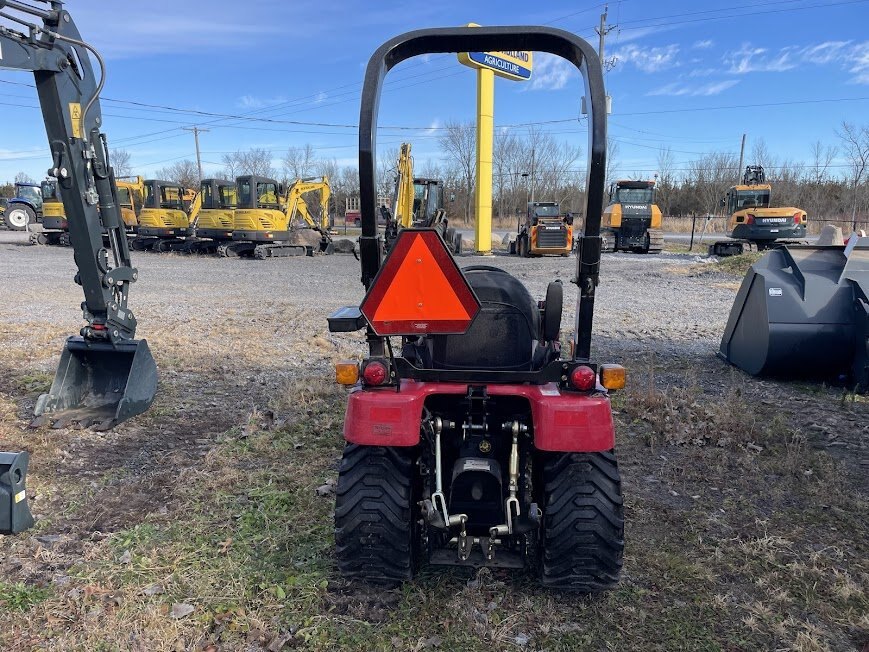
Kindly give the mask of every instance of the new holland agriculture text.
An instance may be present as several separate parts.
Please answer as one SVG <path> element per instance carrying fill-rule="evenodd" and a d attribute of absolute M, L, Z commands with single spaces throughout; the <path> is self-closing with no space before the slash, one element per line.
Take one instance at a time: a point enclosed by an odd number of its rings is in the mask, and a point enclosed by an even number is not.
<path fill-rule="evenodd" d="M 520 80 L 529 80 L 532 73 L 532 53 L 528 51 L 513 51 L 495 52 L 481 52 L 459 53 L 458 57 L 460 62 L 466 65 L 491 69 L 494 73 L 504 77 Z"/>

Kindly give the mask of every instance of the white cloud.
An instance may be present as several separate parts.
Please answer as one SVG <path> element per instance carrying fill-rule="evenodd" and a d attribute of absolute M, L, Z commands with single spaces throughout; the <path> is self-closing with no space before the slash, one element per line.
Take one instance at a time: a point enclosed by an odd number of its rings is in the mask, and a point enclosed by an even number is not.
<path fill-rule="evenodd" d="M 320 91 L 316 96 L 314 100 L 315 105 L 316 104 L 320 104 L 324 102 L 328 99 L 328 95 L 326 92 Z"/>
<path fill-rule="evenodd" d="M 422 132 L 426 135 L 433 135 L 438 132 L 442 122 L 438 119 L 434 119 L 431 123 L 429 127 Z"/>
<path fill-rule="evenodd" d="M 565 87 L 570 79 L 578 77 L 579 73 L 573 64 L 558 56 L 542 52 L 534 54 L 532 78 L 528 87 L 531 90 L 557 90 Z"/>
<path fill-rule="evenodd" d="M 745 42 L 740 48 L 725 55 L 724 60 L 729 67 L 728 72 L 735 74 L 744 74 L 754 72 L 779 72 L 789 70 L 796 67 L 797 63 L 794 59 L 794 47 L 781 48 L 776 54 L 771 54 L 767 48 L 759 47 L 753 47 Z"/>
<path fill-rule="evenodd" d="M 732 79 L 698 85 L 692 85 L 681 82 L 673 82 L 657 88 L 647 93 L 648 96 L 710 96 L 717 95 L 734 86 L 739 83 L 739 80 Z"/>
<path fill-rule="evenodd" d="M 644 72 L 655 73 L 679 65 L 676 58 L 680 48 L 676 43 L 661 47 L 643 47 L 631 44 L 621 48 L 615 52 L 614 56 L 618 63 L 631 63 Z"/>
<path fill-rule="evenodd" d="M 238 98 L 237 106 L 247 109 L 255 109 L 275 105 L 287 100 L 282 96 L 271 98 L 263 98 L 251 95 L 244 95 Z"/>
<path fill-rule="evenodd" d="M 723 60 L 729 67 L 728 72 L 735 74 L 745 74 L 755 72 L 781 72 L 793 69 L 801 65 L 838 65 L 843 69 L 852 74 L 852 83 L 869 84 L 869 41 L 858 42 L 848 41 L 826 41 L 804 47 L 788 46 L 773 52 L 761 47 L 754 47 L 747 43 L 743 44 L 740 48 L 724 55 Z"/>
<path fill-rule="evenodd" d="M 695 49 L 706 49 L 710 48 L 714 45 L 714 41 L 708 39 L 706 40 L 698 40 L 691 46 Z"/>

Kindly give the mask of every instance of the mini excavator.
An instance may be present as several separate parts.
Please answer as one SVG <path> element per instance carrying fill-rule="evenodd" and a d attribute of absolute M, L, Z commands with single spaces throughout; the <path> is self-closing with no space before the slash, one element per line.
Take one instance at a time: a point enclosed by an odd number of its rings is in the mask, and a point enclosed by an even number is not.
<path fill-rule="evenodd" d="M 59 428 L 74 424 L 105 430 L 149 408 L 157 389 L 157 368 L 146 341 L 134 339 L 137 322 L 127 303 L 130 287 L 138 278 L 138 270 L 133 268 L 113 171 L 109 164 L 107 138 L 100 130 L 102 123 L 99 96 L 105 80 L 105 65 L 97 50 L 83 41 L 75 24 L 60 0 L 34 0 L 26 4 L 15 0 L 0 1 L 0 68 L 33 71 L 51 153 L 52 165 L 47 174 L 57 180 L 77 267 L 75 281 L 84 290 L 83 317 L 86 322 L 79 335 L 67 339 L 51 389 L 37 400 L 34 425 L 49 424 Z M 99 63 L 100 75 L 94 75 L 91 56 Z"/>

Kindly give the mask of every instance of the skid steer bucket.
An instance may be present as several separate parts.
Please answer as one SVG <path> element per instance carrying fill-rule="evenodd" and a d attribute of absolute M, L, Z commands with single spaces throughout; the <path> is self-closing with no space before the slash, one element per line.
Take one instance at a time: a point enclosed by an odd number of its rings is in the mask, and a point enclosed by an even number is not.
<path fill-rule="evenodd" d="M 803 378 L 843 382 L 865 393 L 869 387 L 869 362 L 867 356 L 869 328 L 869 239 L 865 238 L 849 248 L 842 246 L 814 246 L 782 247 L 769 252 L 751 267 L 742 283 L 730 314 L 720 346 L 720 355 L 732 364 L 751 374 L 787 378 Z"/>
<path fill-rule="evenodd" d="M 156 364 L 145 340 L 134 340 L 113 344 L 88 341 L 80 337 L 69 337 L 63 352 L 58 369 L 49 393 L 41 395 L 36 403 L 34 426 L 51 421 L 54 428 L 60 428 L 75 423 L 83 427 L 93 426 L 99 430 L 104 430 L 145 411 L 153 401 L 157 387 L 157 373 Z"/>

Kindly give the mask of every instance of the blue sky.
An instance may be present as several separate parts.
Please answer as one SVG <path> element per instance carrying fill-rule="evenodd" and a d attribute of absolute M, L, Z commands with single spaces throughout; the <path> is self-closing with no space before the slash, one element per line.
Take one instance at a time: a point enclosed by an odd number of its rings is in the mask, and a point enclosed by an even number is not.
<path fill-rule="evenodd" d="M 356 129 L 329 125 L 354 125 L 358 119 L 358 103 L 364 66 L 371 52 L 383 41 L 408 29 L 463 24 L 547 24 L 572 31 L 597 44 L 595 31 L 603 4 L 571 1 L 474 3 L 464 0 L 359 2 L 298 0 L 255 0 L 242 4 L 222 0 L 152 1 L 144 4 L 74 0 L 66 4 L 84 36 L 108 58 L 108 76 L 102 105 L 109 142 L 130 151 L 135 171 L 146 175 L 176 160 L 194 157 L 193 135 L 180 128 L 197 124 L 211 130 L 200 137 L 205 171 L 218 171 L 222 153 L 259 146 L 273 151 L 276 167 L 287 147 L 311 143 L 320 157 L 336 159 L 342 165 L 356 162 Z M 711 150 L 738 151 L 741 133 L 748 133 L 748 150 L 759 137 L 776 157 L 808 161 L 813 141 L 836 144 L 835 128 L 844 120 L 869 124 L 869 0 L 734 0 L 730 3 L 623 0 L 608 3 L 608 23 L 619 26 L 608 35 L 606 54 L 617 62 L 606 78 L 613 103 L 609 132 L 619 143 L 618 163 L 622 174 L 652 175 L 660 147 L 670 145 L 679 167 Z M 475 74 L 447 54 L 407 61 L 390 73 L 382 103 L 380 125 L 413 129 L 381 129 L 380 145 L 393 147 L 405 139 L 413 144 L 417 165 L 440 158 L 436 136 L 446 120 L 472 120 L 475 113 Z M 531 82 L 496 81 L 495 125 L 564 120 L 542 126 L 560 139 L 586 146 L 585 123 L 579 122 L 580 76 L 562 60 L 539 54 Z M 10 180 L 19 170 L 41 179 L 49 161 L 34 88 L 0 82 L 0 180 Z M 32 83 L 31 74 L 0 70 L 0 81 Z M 185 110 L 245 116 L 243 120 L 196 114 Z M 170 107 L 160 109 L 126 102 Z"/>

